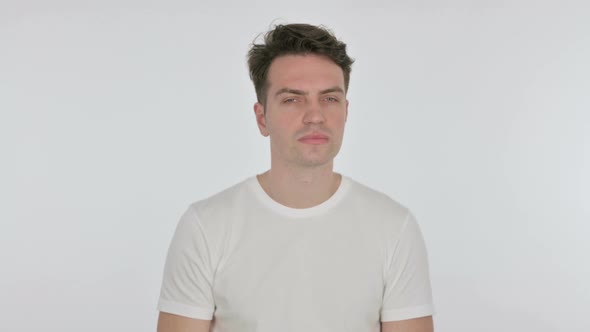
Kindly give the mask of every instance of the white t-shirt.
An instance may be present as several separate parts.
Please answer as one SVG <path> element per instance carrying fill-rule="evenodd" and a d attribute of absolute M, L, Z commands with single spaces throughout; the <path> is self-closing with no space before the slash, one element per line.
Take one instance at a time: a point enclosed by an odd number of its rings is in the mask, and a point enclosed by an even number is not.
<path fill-rule="evenodd" d="M 266 332 L 289 331 L 322 332 L 335 331 L 380 332 L 380 321 L 393 321 L 428 316 L 434 313 L 426 249 L 418 224 L 408 210 L 387 196 L 344 176 L 338 189 L 326 202 L 310 208 L 294 209 L 280 204 L 269 197 L 259 184 L 255 175 L 211 197 L 192 204 L 181 218 L 169 248 L 158 307 L 160 311 L 198 319 L 212 320 L 211 332 Z"/>

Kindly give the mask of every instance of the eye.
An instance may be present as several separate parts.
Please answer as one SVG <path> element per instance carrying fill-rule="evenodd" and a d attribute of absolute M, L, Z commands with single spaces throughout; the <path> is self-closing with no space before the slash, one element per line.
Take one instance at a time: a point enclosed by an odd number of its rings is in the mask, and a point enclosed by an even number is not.
<path fill-rule="evenodd" d="M 331 96 L 327 96 L 329 97 L 325 97 L 324 100 L 330 102 L 337 102 L 339 101 L 338 98 Z"/>
<path fill-rule="evenodd" d="M 297 102 L 297 98 L 291 97 L 284 99 L 283 102 L 284 103 L 286 104 L 291 103 Z"/>

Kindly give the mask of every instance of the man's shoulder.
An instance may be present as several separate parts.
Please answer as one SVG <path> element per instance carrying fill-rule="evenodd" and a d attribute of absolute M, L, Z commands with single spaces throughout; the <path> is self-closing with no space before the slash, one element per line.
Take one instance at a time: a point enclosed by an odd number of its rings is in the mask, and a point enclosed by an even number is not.
<path fill-rule="evenodd" d="M 363 223 L 368 226 L 373 224 L 374 228 L 369 227 L 369 229 L 375 229 L 382 233 L 386 237 L 386 241 L 390 240 L 392 235 L 401 233 L 407 222 L 412 216 L 412 212 L 404 205 L 384 192 L 375 188 L 351 179 L 352 187 L 350 199 L 345 206 L 348 213 L 362 216 Z"/>
<path fill-rule="evenodd" d="M 346 177 L 351 184 L 351 188 L 352 198 L 362 204 L 368 207 L 386 209 L 405 214 L 409 210 L 404 205 L 384 192 L 375 188 L 353 179 L 349 177 Z"/>
<path fill-rule="evenodd" d="M 205 198 L 195 201 L 190 204 L 190 207 L 200 214 L 204 214 L 216 211 L 228 211 L 229 208 L 238 206 L 242 199 L 247 196 L 246 192 L 253 177 L 249 177 L 215 193 Z"/>

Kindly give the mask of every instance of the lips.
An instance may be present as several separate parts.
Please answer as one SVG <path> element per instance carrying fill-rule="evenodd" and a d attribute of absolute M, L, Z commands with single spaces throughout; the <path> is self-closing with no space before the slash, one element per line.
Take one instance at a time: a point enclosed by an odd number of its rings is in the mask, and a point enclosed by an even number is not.
<path fill-rule="evenodd" d="M 318 133 L 311 133 L 313 134 L 306 135 L 300 138 L 299 141 L 305 144 L 314 144 L 312 145 L 324 144 L 328 142 L 328 136 Z"/>
<path fill-rule="evenodd" d="M 307 135 L 300 138 L 299 140 L 319 139 L 322 139 L 327 140 L 328 138 L 328 136 L 321 134 L 317 133 L 313 133 L 308 135 Z"/>

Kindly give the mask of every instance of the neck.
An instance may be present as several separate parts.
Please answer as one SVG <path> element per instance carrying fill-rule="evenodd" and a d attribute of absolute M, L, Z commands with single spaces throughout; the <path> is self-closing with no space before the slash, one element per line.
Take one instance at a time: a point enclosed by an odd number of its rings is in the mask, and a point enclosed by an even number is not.
<path fill-rule="evenodd" d="M 324 167 L 310 168 L 304 170 L 286 169 L 279 169 L 271 167 L 271 169 L 257 176 L 257 178 L 261 186 L 270 197 L 277 202 L 288 207 L 301 209 L 308 208 L 318 205 L 326 201 L 336 192 L 340 185 L 342 176 L 334 172 L 331 164 Z"/>

